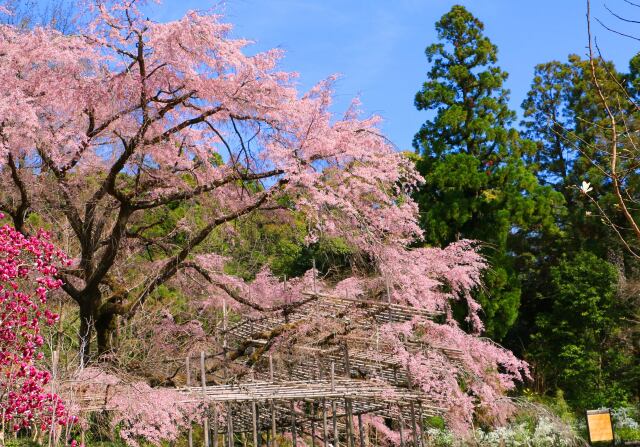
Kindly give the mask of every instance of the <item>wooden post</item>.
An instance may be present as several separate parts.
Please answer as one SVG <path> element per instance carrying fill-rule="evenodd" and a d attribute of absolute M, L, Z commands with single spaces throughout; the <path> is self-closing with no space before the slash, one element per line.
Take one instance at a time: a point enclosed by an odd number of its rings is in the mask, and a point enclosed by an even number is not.
<path fill-rule="evenodd" d="M 291 400 L 290 402 L 291 416 L 292 418 L 291 422 L 292 432 L 292 437 L 293 447 L 297 447 L 296 423 L 295 410 L 295 405 L 293 400 Z"/>
<path fill-rule="evenodd" d="M 420 443 L 421 447 L 425 447 L 425 439 L 424 435 L 425 433 L 424 424 L 424 420 L 422 408 L 422 402 L 419 402 L 418 410 L 419 414 L 419 419 L 420 439 Z"/>
<path fill-rule="evenodd" d="M 331 363 L 331 391 L 334 392 L 335 392 L 335 363 L 333 360 Z"/>
<path fill-rule="evenodd" d="M 316 295 L 317 295 L 316 282 L 316 262 L 314 257 L 312 260 L 313 278 L 313 294 Z"/>
<path fill-rule="evenodd" d="M 214 401 L 212 413 L 213 421 L 213 439 L 212 446 L 214 447 L 218 447 L 218 421 L 217 406 Z"/>
<path fill-rule="evenodd" d="M 227 326 L 227 315 L 226 300 L 223 300 L 223 349 L 226 354 L 227 342 L 227 332 L 226 334 Z"/>
<path fill-rule="evenodd" d="M 414 445 L 415 447 L 419 447 L 420 445 L 417 427 L 416 419 L 414 402 L 412 400 L 410 403 L 411 418 L 413 435 L 414 441 Z"/>
<path fill-rule="evenodd" d="M 328 435 L 327 418 L 326 403 L 326 399 L 322 397 L 322 405 L 323 427 L 323 441 L 324 447 L 328 447 Z"/>
<path fill-rule="evenodd" d="M 388 317 L 390 323 L 392 320 L 391 300 L 391 297 L 389 283 L 387 275 L 385 273 L 385 281 L 387 298 L 388 308 Z"/>
<path fill-rule="evenodd" d="M 52 407 L 51 423 L 50 428 L 48 442 L 49 445 L 52 445 L 52 442 L 55 442 L 56 436 L 56 420 L 55 413 L 58 400 L 57 395 L 54 399 Z M 52 382 L 51 380 L 53 391 L 55 392 L 56 379 L 57 373 L 57 368 L 59 353 L 57 350 L 54 350 L 52 354 Z M 3 415 L 3 426 L 4 424 L 4 413 Z"/>
<path fill-rule="evenodd" d="M 258 442 L 257 421 L 257 414 L 256 403 L 254 399 L 251 403 L 252 421 L 253 443 L 253 447 L 258 447 Z"/>
<path fill-rule="evenodd" d="M 201 380 L 202 396 L 205 407 L 205 414 L 203 423 L 204 439 L 204 447 L 209 447 L 209 440 L 208 417 L 208 413 L 206 410 L 206 380 L 205 359 L 205 355 L 204 351 L 200 351 L 200 360 Z"/>
<path fill-rule="evenodd" d="M 339 433 L 337 423 L 337 409 L 335 400 L 332 399 L 331 406 L 332 404 L 332 419 L 333 427 L 334 443 L 334 447 L 339 447 Z M 331 363 L 331 391 L 335 393 L 335 363 L 333 360 Z"/>
<path fill-rule="evenodd" d="M 347 444 L 351 447 L 355 447 L 355 435 L 353 427 L 353 417 L 350 399 L 345 398 L 345 407 L 347 419 Z M 350 363 L 347 345 L 345 341 L 344 346 L 344 353 L 346 373 L 346 377 L 350 379 Z"/>
<path fill-rule="evenodd" d="M 398 407 L 399 413 L 399 419 L 400 439 L 400 446 L 403 447 L 405 446 L 404 439 L 404 425 L 402 411 L 401 407 Z"/>
<path fill-rule="evenodd" d="M 345 398 L 345 405 L 347 421 L 347 444 L 351 447 L 355 447 L 355 436 L 353 424 L 353 415 L 352 411 L 351 402 L 349 398 Z"/>
<path fill-rule="evenodd" d="M 227 433 L 228 447 L 233 447 L 234 445 L 234 432 L 233 423 L 232 406 L 230 402 L 228 402 L 227 405 Z"/>
<path fill-rule="evenodd" d="M 315 405 L 313 402 L 311 405 L 311 433 L 312 447 L 316 447 L 315 438 L 315 430 L 316 426 L 315 421 Z"/>
<path fill-rule="evenodd" d="M 271 401 L 271 439 L 272 439 L 271 443 L 271 447 L 277 447 L 277 441 L 276 439 L 277 435 L 276 418 L 274 401 L 272 399 Z"/>
<path fill-rule="evenodd" d="M 277 434 L 275 406 L 274 400 L 272 399 L 270 404 L 271 414 L 271 436 L 272 438 L 271 447 L 277 447 L 277 439 L 276 441 Z M 269 357 L 270 379 L 271 383 L 274 383 L 274 368 L 272 355 L 270 353 Z"/>
<path fill-rule="evenodd" d="M 343 346 L 344 346 L 344 356 L 346 372 L 346 378 L 350 378 L 350 362 L 348 352 L 348 348 L 346 342 L 345 342 Z"/>
<path fill-rule="evenodd" d="M 332 415 L 333 437 L 333 441 L 334 447 L 339 447 L 339 432 L 337 422 L 337 408 L 335 400 L 332 400 L 331 404 L 332 410 Z"/>
<path fill-rule="evenodd" d="M 189 387 L 191 386 L 191 377 L 190 362 L 190 358 L 188 355 L 186 358 L 186 386 Z M 193 432 L 192 423 L 190 423 L 188 434 L 188 447 L 193 447 Z"/>
<path fill-rule="evenodd" d="M 360 443 L 360 447 L 365 447 L 364 432 L 362 419 L 362 415 L 359 413 L 357 416 L 358 420 Z"/>
<path fill-rule="evenodd" d="M 287 298 L 287 275 L 284 275 L 283 282 L 283 291 L 285 298 L 285 302 L 286 304 L 290 304 L 290 300 L 288 296 Z"/>

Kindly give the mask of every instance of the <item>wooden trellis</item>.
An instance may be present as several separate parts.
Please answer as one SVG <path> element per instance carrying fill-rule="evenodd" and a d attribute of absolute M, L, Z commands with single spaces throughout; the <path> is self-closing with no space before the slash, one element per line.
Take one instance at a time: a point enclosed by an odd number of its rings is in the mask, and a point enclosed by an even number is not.
<path fill-rule="evenodd" d="M 297 345 L 292 348 L 300 355 L 284 371 L 275 370 L 270 356 L 268 371 L 255 368 L 253 380 L 220 385 L 190 386 L 180 389 L 190 402 L 201 402 L 209 409 L 210 421 L 207 429 L 211 432 L 205 441 L 210 446 L 232 447 L 237 440 L 250 438 L 256 447 L 263 444 L 275 447 L 285 434 L 295 443 L 302 437 L 314 447 L 317 443 L 327 446 L 367 447 L 367 431 L 363 423 L 363 415 L 374 415 L 383 417 L 387 423 L 400 432 L 401 445 L 409 444 L 419 447 L 424 446 L 423 427 L 424 417 L 442 414 L 444 410 L 419 391 L 411 389 L 411 380 L 401 361 L 388 346 L 374 338 L 360 338 L 347 335 L 333 337 L 338 344 L 327 347 L 308 345 Z M 333 296 L 317 293 L 304 293 L 308 297 L 315 298 L 289 312 L 277 312 L 256 318 L 246 318 L 232 325 L 223 324 L 223 346 L 227 348 L 233 339 L 241 343 L 249 342 L 258 347 L 268 343 L 260 334 L 269 334 L 279 327 L 319 316 L 329 317 L 340 314 L 349 315 L 358 310 L 364 313 L 363 321 L 373 330 L 383 323 L 408 321 L 417 316 L 430 319 L 438 317 L 439 313 L 387 302 Z M 462 352 L 451 348 L 408 341 L 409 350 L 438 349 L 454 363 L 458 363 Z M 207 376 L 203 362 L 201 362 L 200 378 Z M 192 372 L 188 370 L 188 383 Z"/>
<path fill-rule="evenodd" d="M 382 323 L 411 321 L 416 316 L 429 319 L 440 317 L 438 313 L 389 302 L 338 297 L 317 293 L 307 293 L 305 303 L 254 318 L 245 318 L 234 324 L 228 324 L 226 303 L 223 307 L 222 329 L 218 332 L 224 352 L 207 356 L 202 351 L 198 357 L 185 358 L 185 373 L 186 385 L 178 388 L 182 403 L 198 403 L 204 408 L 206 416 L 203 421 L 203 442 L 206 447 L 233 447 L 239 443 L 246 447 L 276 446 L 286 438 L 295 444 L 302 439 L 313 447 L 320 444 L 326 447 L 370 447 L 365 418 L 371 415 L 382 417 L 386 424 L 400 433 L 401 445 L 424 446 L 423 422 L 426 416 L 442 415 L 444 409 L 420 391 L 413 389 L 409 374 L 391 346 L 379 340 L 378 329 Z M 236 377 L 207 377 L 206 359 L 214 357 L 224 364 L 234 347 L 249 345 L 254 349 L 267 348 L 269 335 L 280 328 L 320 316 L 330 319 L 342 315 L 349 326 L 364 329 L 371 337 L 356 336 L 349 332 L 333 336 L 331 345 L 313 344 L 292 346 L 292 359 L 283 358 L 284 365 L 275 366 L 271 355 L 263 356 L 259 363 L 252 364 L 250 377 L 238 382 Z M 438 350 L 454 364 L 460 364 L 461 352 L 451 348 L 405 339 L 405 345 L 412 353 L 429 349 Z M 108 409 L 99 396 L 85 398 L 85 409 Z M 193 446 L 193 431 L 189 430 L 189 447 Z"/>
<path fill-rule="evenodd" d="M 423 446 L 423 417 L 441 414 L 443 409 L 426 403 L 425 397 L 422 393 L 403 388 L 391 388 L 385 383 L 336 377 L 334 362 L 328 379 L 279 381 L 270 360 L 270 381 L 249 381 L 241 383 L 210 386 L 190 386 L 179 389 L 186 397 L 185 402 L 202 402 L 209 410 L 209 417 L 205 421 L 203 429 L 207 431 L 205 445 L 233 447 L 235 437 L 250 433 L 255 446 L 265 443 L 270 446 L 276 446 L 283 435 L 290 434 L 294 444 L 299 436 L 307 438 L 313 446 L 317 443 L 325 445 L 353 447 L 366 447 L 362 415 L 375 414 L 397 422 L 401 433 L 401 445 L 408 441 L 417 446 Z M 206 372 L 201 361 L 200 374 L 203 378 Z"/>

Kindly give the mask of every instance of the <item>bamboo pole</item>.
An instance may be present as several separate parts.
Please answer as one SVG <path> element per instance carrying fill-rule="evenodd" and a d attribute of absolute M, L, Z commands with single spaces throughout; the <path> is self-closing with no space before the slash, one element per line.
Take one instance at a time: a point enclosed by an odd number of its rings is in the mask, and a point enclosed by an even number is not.
<path fill-rule="evenodd" d="M 363 426 L 362 415 L 359 413 L 357 417 L 358 419 L 359 432 L 360 442 L 360 447 L 365 447 L 364 432 Z"/>
<path fill-rule="evenodd" d="M 410 404 L 411 419 L 414 442 L 414 447 L 419 447 L 420 445 L 417 427 L 415 411 L 415 406 L 413 401 L 411 401 Z"/>
<path fill-rule="evenodd" d="M 386 274 L 385 275 L 385 282 L 387 298 L 387 303 L 389 307 L 388 316 L 389 321 L 392 321 L 392 317 L 391 300 L 391 296 L 388 278 Z"/>
<path fill-rule="evenodd" d="M 218 447 L 218 421 L 217 406 L 215 402 L 214 402 L 212 411 L 213 415 L 212 414 L 213 420 L 213 441 L 212 443 L 213 447 Z"/>
<path fill-rule="evenodd" d="M 311 403 L 311 435 L 312 447 L 316 447 L 315 438 L 315 431 L 316 427 L 315 420 L 315 403 Z"/>
<path fill-rule="evenodd" d="M 353 417 L 351 403 L 350 399 L 345 399 L 345 407 L 347 418 L 347 444 L 351 447 L 355 447 L 355 435 L 353 425 Z M 344 346 L 344 355 L 346 371 L 346 377 L 350 378 L 351 373 L 350 362 L 347 343 L 345 341 Z"/>
<path fill-rule="evenodd" d="M 313 278 L 313 283 L 312 288 L 313 286 L 313 291 L 314 295 L 317 294 L 316 281 L 316 262 L 314 257 L 312 260 Z"/>
<path fill-rule="evenodd" d="M 419 402 L 419 408 L 418 406 L 419 416 L 420 440 L 421 446 L 422 447 L 424 447 L 426 442 L 425 439 L 424 419 L 422 409 L 422 402 Z"/>
<path fill-rule="evenodd" d="M 188 354 L 186 358 L 186 363 L 185 367 L 186 371 L 186 383 L 187 387 L 191 387 L 191 377 L 190 362 L 190 358 Z M 188 447 L 193 447 L 193 430 L 192 423 L 190 423 L 188 434 Z"/>
<path fill-rule="evenodd" d="M 331 405 L 332 403 L 332 419 L 334 438 L 334 445 L 335 447 L 339 447 L 339 432 L 337 422 L 337 411 L 336 404 L 335 400 L 332 400 Z"/>
<path fill-rule="evenodd" d="M 251 404 L 252 420 L 253 445 L 254 447 L 258 447 L 258 442 L 257 421 L 257 415 L 256 402 L 252 400 Z"/>
<path fill-rule="evenodd" d="M 331 391 L 334 392 L 335 392 L 335 363 L 333 360 L 331 363 Z"/>
<path fill-rule="evenodd" d="M 339 434 L 337 422 L 337 414 L 336 403 L 333 399 L 331 403 L 332 407 L 332 417 L 334 440 L 334 447 L 339 447 Z M 335 363 L 333 360 L 331 363 L 331 391 L 335 393 Z"/>
<path fill-rule="evenodd" d="M 234 430 L 233 425 L 232 406 L 231 402 L 227 402 L 227 435 L 228 447 L 233 447 L 234 445 Z"/>
<path fill-rule="evenodd" d="M 205 406 L 203 425 L 204 439 L 204 447 L 209 447 L 209 439 L 208 416 L 208 412 L 206 406 L 206 380 L 205 359 L 205 355 L 204 351 L 200 351 L 200 356 L 201 383 L 203 398 L 203 402 Z"/>
<path fill-rule="evenodd" d="M 348 348 L 346 342 L 345 342 L 343 346 L 344 348 L 344 357 L 346 372 L 346 378 L 350 378 L 351 376 L 350 372 L 351 372 L 349 355 L 348 352 Z"/>
<path fill-rule="evenodd" d="M 272 438 L 271 447 L 277 447 L 277 434 L 275 406 L 275 402 L 272 398 L 270 404 L 271 410 L 271 426 Z M 269 357 L 270 381 L 273 385 L 274 381 L 274 371 L 273 358 L 271 354 L 270 353 Z"/>
<path fill-rule="evenodd" d="M 345 406 L 346 414 L 347 422 L 346 420 L 347 434 L 347 444 L 351 447 L 355 447 L 355 436 L 353 424 L 353 416 L 352 412 L 350 399 L 345 398 Z"/>
<path fill-rule="evenodd" d="M 227 344 L 227 313 L 226 300 L 223 300 L 223 349 L 226 354 Z"/>
<path fill-rule="evenodd" d="M 328 435 L 327 418 L 326 403 L 326 399 L 322 397 L 322 405 L 323 427 L 323 441 L 324 447 L 328 447 Z"/>
<path fill-rule="evenodd" d="M 296 423 L 295 410 L 295 405 L 293 400 L 291 400 L 290 403 L 291 415 L 291 419 L 292 437 L 293 447 L 297 447 Z"/>

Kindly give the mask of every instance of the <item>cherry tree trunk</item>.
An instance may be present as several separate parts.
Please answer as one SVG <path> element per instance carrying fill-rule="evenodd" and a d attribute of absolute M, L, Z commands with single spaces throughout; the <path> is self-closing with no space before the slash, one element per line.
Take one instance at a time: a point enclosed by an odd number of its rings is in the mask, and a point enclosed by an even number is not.
<path fill-rule="evenodd" d="M 103 308 L 98 308 L 97 317 L 95 326 L 97 341 L 97 353 L 98 357 L 115 350 L 117 347 L 117 330 L 116 332 L 117 317 L 113 312 L 104 310 Z"/>
<path fill-rule="evenodd" d="M 105 312 L 102 308 L 102 294 L 98 291 L 84 293 L 80 300 L 80 324 L 79 339 L 80 355 L 82 360 L 82 364 L 85 365 L 92 359 L 91 342 L 95 331 L 97 346 L 97 355 L 98 357 L 110 351 L 113 347 L 116 320 L 115 315 L 111 312 Z"/>
<path fill-rule="evenodd" d="M 97 305 L 100 300 L 99 294 L 90 294 L 80 297 L 80 319 L 79 342 L 79 347 L 81 363 L 82 366 L 86 365 L 90 359 L 91 351 L 90 346 L 95 324 L 97 311 Z"/>

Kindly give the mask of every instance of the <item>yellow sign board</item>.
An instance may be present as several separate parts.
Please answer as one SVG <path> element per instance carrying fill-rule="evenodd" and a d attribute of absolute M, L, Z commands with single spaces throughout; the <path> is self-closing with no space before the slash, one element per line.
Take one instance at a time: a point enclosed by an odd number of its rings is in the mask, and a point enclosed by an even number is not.
<path fill-rule="evenodd" d="M 592 410 L 587 412 L 587 424 L 590 442 L 613 442 L 614 438 L 611 415 L 609 410 Z"/>

